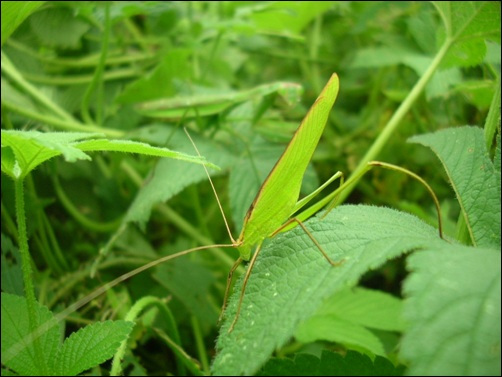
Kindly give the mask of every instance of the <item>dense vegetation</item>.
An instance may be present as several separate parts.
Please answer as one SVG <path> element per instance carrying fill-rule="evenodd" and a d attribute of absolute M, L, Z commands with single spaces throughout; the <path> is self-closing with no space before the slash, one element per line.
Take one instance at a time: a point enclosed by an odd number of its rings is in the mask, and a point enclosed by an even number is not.
<path fill-rule="evenodd" d="M 416 374 L 501 375 L 500 331 L 500 2 L 31 2 L 2 2 L 2 375 L 115 375 L 389 375 Z M 126 279 L 120 276 L 157 259 L 198 246 L 230 243 L 228 233 L 202 164 L 207 165 L 235 238 L 240 233 L 246 212 L 261 185 L 333 72 L 340 77 L 340 92 L 302 183 L 301 197 L 309 194 L 340 170 L 351 182 L 336 196 L 340 181 L 333 182 L 315 198 L 318 214 L 305 221 L 309 235 L 299 226 L 266 239 L 246 289 L 240 316 L 233 331 L 228 331 L 237 309 L 245 266 L 236 269 L 237 280 L 221 325 L 217 325 L 228 272 L 238 255 L 237 249 L 218 246 L 173 259 Z M 443 236 L 439 233 L 436 206 L 428 189 L 408 174 L 376 168 L 361 176 L 370 160 L 382 161 L 414 171 L 430 185 L 439 199 Z M 331 268 L 310 237 L 339 264 Z M 338 205 L 326 214 L 320 207 L 334 197 Z M 196 152 L 182 128 L 188 129 L 201 155 Z"/>

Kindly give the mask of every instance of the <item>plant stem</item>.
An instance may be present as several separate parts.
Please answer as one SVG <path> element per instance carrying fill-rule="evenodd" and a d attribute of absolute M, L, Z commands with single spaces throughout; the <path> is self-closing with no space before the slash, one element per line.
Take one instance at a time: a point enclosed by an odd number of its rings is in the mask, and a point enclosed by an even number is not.
<path fill-rule="evenodd" d="M 423 91 L 431 78 L 438 68 L 441 62 L 451 45 L 451 41 L 447 39 L 427 69 L 412 89 L 388 122 L 380 134 L 371 147 L 360 161 L 358 165 L 349 178 L 358 176 L 366 167 L 368 162 L 375 159 L 384 147 L 406 114 Z M 359 180 L 357 179 L 340 194 L 339 202 L 343 202 L 350 194 Z"/>
<path fill-rule="evenodd" d="M 15 179 L 15 191 L 16 213 L 18 229 L 18 244 L 21 257 L 24 288 L 27 304 L 30 333 L 33 333 L 38 326 L 37 305 L 32 277 L 32 273 L 31 258 L 29 253 L 27 233 L 25 212 L 24 191 L 24 178 Z M 41 373 L 46 372 L 45 363 L 40 346 L 40 342 L 37 337 L 33 342 L 37 362 L 38 372 Z"/>
<path fill-rule="evenodd" d="M 62 109 L 43 94 L 35 87 L 28 82 L 19 72 L 8 58 L 7 55 L 2 52 L 1 55 L 2 64 L 1 65 L 1 69 L 6 75 L 35 100 L 42 105 L 61 118 L 67 121 L 75 122 L 75 119 L 64 110 Z"/>
<path fill-rule="evenodd" d="M 209 373 L 209 364 L 206 350 L 199 322 L 193 314 L 191 317 L 191 322 L 194 333 L 197 351 L 202 367 L 202 368 L 205 373 Z"/>
<path fill-rule="evenodd" d="M 13 104 L 11 103 L 3 103 L 3 107 L 28 118 L 36 120 L 63 130 L 70 131 L 93 132 L 102 133 L 110 137 L 122 137 L 125 133 L 119 130 L 107 128 L 103 128 L 93 125 L 86 125 L 73 120 L 63 120 L 50 115 L 46 115 L 34 112 Z"/>
<path fill-rule="evenodd" d="M 103 93 L 102 92 L 102 80 L 103 72 L 105 67 L 109 41 L 109 36 L 111 27 L 110 14 L 110 5 L 105 2 L 105 27 L 102 42 L 101 53 L 99 61 L 95 71 L 94 76 L 84 95 L 81 105 L 81 112 L 83 120 L 88 123 L 93 123 L 89 110 L 89 105 L 91 96 L 96 88 L 98 88 L 97 103 L 97 124 L 101 124 L 102 118 Z"/>
<path fill-rule="evenodd" d="M 24 179 L 20 178 L 15 181 L 15 191 L 16 211 L 16 215 L 18 227 L 18 245 L 22 260 L 22 264 L 23 278 L 25 290 L 25 294 L 29 304 L 28 305 L 29 311 L 30 309 L 30 304 L 35 302 L 34 286 L 33 285 L 32 276 L 31 259 L 29 254 L 25 214 L 24 193 L 23 189 L 24 187 Z M 34 310 L 30 313 L 30 317 L 34 318 L 35 314 L 35 306 L 31 306 Z"/>
<path fill-rule="evenodd" d="M 78 58 L 66 58 L 46 56 L 19 42 L 13 39 L 8 39 L 6 43 L 9 46 L 36 59 L 54 66 L 68 67 L 73 68 L 82 68 L 93 67 L 98 64 L 100 54 L 96 53 L 91 54 Z M 109 53 L 106 63 L 108 65 L 119 65 L 129 63 L 134 63 L 155 58 L 156 54 L 150 53 L 132 52 L 127 55 L 123 55 L 123 52 L 117 49 Z"/>
<path fill-rule="evenodd" d="M 51 76 L 40 75 L 27 73 L 23 73 L 24 76 L 31 81 L 36 83 L 48 85 L 69 86 L 89 83 L 93 80 L 94 76 L 93 74 L 79 75 Z M 108 71 L 103 74 L 103 80 L 105 81 L 118 80 L 136 77 L 142 74 L 138 69 L 132 68 L 124 68 L 122 69 L 116 69 Z"/>

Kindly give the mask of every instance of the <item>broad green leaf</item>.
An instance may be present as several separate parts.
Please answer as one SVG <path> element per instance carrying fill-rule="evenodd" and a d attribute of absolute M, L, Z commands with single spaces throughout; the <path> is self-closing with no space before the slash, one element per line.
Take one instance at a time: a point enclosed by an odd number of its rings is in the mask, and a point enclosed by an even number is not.
<path fill-rule="evenodd" d="M 334 6 L 334 2 L 323 2 L 319 1 L 305 2 L 297 2 L 287 1 L 285 2 L 272 2 L 259 5 L 254 12 L 250 15 L 250 19 L 255 23 L 257 30 L 282 34 L 298 34 L 303 29 L 317 16 L 325 12 Z"/>
<path fill-rule="evenodd" d="M 260 376 L 399 376 L 403 375 L 403 368 L 394 366 L 388 359 L 378 356 L 372 361 L 368 356 L 352 351 L 348 351 L 344 357 L 337 353 L 324 350 L 320 359 L 313 355 L 307 354 L 296 354 L 294 359 L 280 358 L 272 358 L 257 375 Z"/>
<path fill-rule="evenodd" d="M 20 375 L 47 375 L 48 371 L 48 364 L 55 356 L 60 343 L 60 339 L 62 330 L 61 326 L 54 326 L 38 338 L 40 355 L 43 359 L 39 359 L 33 343 L 24 338 L 29 336 L 30 332 L 27 301 L 24 297 L 14 295 L 6 293 L 1 293 L 1 330 L 2 340 L 1 344 L 2 354 L 2 363 Z M 42 323 L 52 320 L 54 316 L 45 306 L 37 305 L 36 310 L 37 319 L 38 323 Z M 9 355 L 14 355 L 14 357 L 4 360 L 7 349 Z"/>
<path fill-rule="evenodd" d="M 74 144 L 76 148 L 86 152 L 95 151 L 107 151 L 133 153 L 161 157 L 167 157 L 183 161 L 196 163 L 197 164 L 203 164 L 214 169 L 219 169 L 216 165 L 206 162 L 203 157 L 195 156 L 190 155 L 176 151 L 173 151 L 166 148 L 155 147 L 145 143 L 126 140 L 118 140 L 99 139 L 95 140 L 84 141 Z"/>
<path fill-rule="evenodd" d="M 477 249 L 456 245 L 447 245 L 441 248 L 433 248 L 416 253 L 408 259 L 408 266 L 412 273 L 405 283 L 404 292 L 408 298 L 405 302 L 405 315 L 411 325 L 403 340 L 401 354 L 411 362 L 409 373 L 413 375 L 500 375 L 501 369 L 500 341 L 501 337 L 501 259 L 500 250 Z"/>
<path fill-rule="evenodd" d="M 345 345 L 349 349 L 355 349 L 371 353 L 375 355 L 385 355 L 385 351 L 382 343 L 378 337 L 368 329 L 358 324 L 336 316 L 332 314 L 330 315 L 316 315 L 301 324 L 296 333 L 295 337 L 302 343 L 309 343 L 317 341 L 327 341 Z"/>
<path fill-rule="evenodd" d="M 191 184 L 208 179 L 204 170 L 201 166 L 192 166 L 172 159 L 159 161 L 150 179 L 140 190 L 136 196 L 127 213 L 124 222 L 139 222 L 142 226 L 148 221 L 152 207 L 159 202 L 165 202 Z M 162 143 L 167 142 L 178 150 L 186 152 L 194 152 L 193 146 L 183 131 L 178 129 L 173 132 L 172 127 L 154 125 L 139 131 L 138 136 L 150 142 Z M 207 156 L 224 170 L 233 163 L 234 158 L 222 145 L 191 133 L 191 137 L 202 155 Z"/>
<path fill-rule="evenodd" d="M 44 1 L 1 1 L 1 42 L 2 46 L 9 37 L 24 20 L 46 2 Z"/>
<path fill-rule="evenodd" d="M 127 338 L 132 330 L 134 323 L 120 320 L 118 321 L 108 321 L 100 322 L 85 326 L 67 338 L 59 350 L 56 357 L 54 357 L 52 366 L 54 371 L 54 375 L 61 375 L 74 376 L 90 368 L 98 365 L 111 358 L 119 347 L 121 342 Z"/>
<path fill-rule="evenodd" d="M 89 29 L 90 25 L 82 19 L 77 17 L 72 9 L 60 6 L 55 6 L 40 11 L 34 14 L 29 20 L 33 31 L 37 37 L 44 45 L 65 48 L 77 48 L 82 37 Z"/>
<path fill-rule="evenodd" d="M 343 206 L 333 209 L 322 221 L 319 216 L 305 223 L 307 227 L 332 260 L 342 262 L 339 266 L 331 267 L 309 237 L 300 227 L 279 235 L 265 243 L 247 285 L 240 316 L 233 331 L 227 333 L 236 311 L 242 279 L 237 284 L 229 303 L 217 345 L 218 353 L 212 365 L 213 373 L 219 375 L 231 375 L 252 374 L 262 365 L 276 348 L 282 346 L 294 334 L 299 322 L 312 316 L 326 298 L 338 291 L 354 285 L 365 272 L 377 268 L 388 260 L 409 251 L 425 247 L 431 244 L 444 244 L 437 234 L 437 230 L 408 214 L 389 209 L 365 206 Z"/>
<path fill-rule="evenodd" d="M 488 109 L 495 100 L 496 82 L 492 80 L 464 80 L 458 83 L 455 87 L 455 91 L 461 93 L 468 101 L 474 105 L 479 109 Z M 497 128 L 492 128 L 493 132 L 492 136 L 494 136 Z M 496 104 L 500 103 L 500 97 Z M 485 129 L 486 132 L 486 126 Z"/>
<path fill-rule="evenodd" d="M 325 315 L 334 314 L 342 318 L 367 327 L 380 330 L 402 332 L 405 328 L 405 324 L 402 318 L 402 301 L 398 298 L 384 292 L 359 287 L 348 289 L 337 293 L 325 301 L 319 310 L 315 315 Z"/>
<path fill-rule="evenodd" d="M 401 317 L 402 305 L 400 300 L 386 293 L 362 288 L 356 288 L 338 292 L 326 300 L 315 315 L 300 325 L 296 334 L 297 339 L 305 343 L 320 340 L 326 340 L 365 348 L 375 354 L 385 355 L 382 343 L 368 328 L 390 331 L 402 331 L 405 326 Z"/>
<path fill-rule="evenodd" d="M 494 166 L 487 153 L 482 129 L 468 126 L 442 130 L 431 134 L 420 135 L 410 138 L 410 142 L 418 143 L 430 147 L 442 162 L 455 192 L 463 213 L 474 245 L 500 247 L 500 228 L 501 206 L 499 186 Z"/>
<path fill-rule="evenodd" d="M 75 147 L 72 143 L 85 138 L 90 138 L 98 136 L 100 134 L 86 133 L 73 133 L 55 132 L 45 133 L 34 131 L 1 130 L 2 158 L 2 171 L 14 179 L 23 178 L 32 170 L 42 163 L 56 156 L 63 155 L 66 161 L 73 162 L 80 159 L 89 160 L 92 159 L 80 150 Z M 4 164 L 4 153 L 5 153 L 8 163 Z"/>
<path fill-rule="evenodd" d="M 364 68 L 371 68 L 389 66 L 400 64 L 406 65 L 414 70 L 418 76 L 422 76 L 432 63 L 433 57 L 428 56 L 406 47 L 398 46 L 388 46 L 384 47 L 374 47 L 359 49 L 356 53 L 353 67 Z M 426 94 L 428 99 L 449 94 L 450 88 L 460 83 L 462 79 L 461 73 L 459 69 L 454 67 L 448 70 L 436 71 L 429 82 L 426 87 Z"/>
<path fill-rule="evenodd" d="M 383 47 L 370 47 L 358 49 L 355 54 L 354 60 L 352 64 L 352 68 L 375 68 L 395 65 L 399 64 L 414 65 L 412 66 L 420 75 L 426 68 L 427 64 L 423 64 L 425 68 L 416 69 L 416 60 L 426 58 L 428 57 L 410 47 L 396 46 L 385 46 Z"/>
<path fill-rule="evenodd" d="M 78 142 L 82 139 L 91 138 L 101 135 L 93 133 L 51 132 L 45 133 L 33 131 L 2 130 L 2 171 L 14 179 L 23 178 L 32 170 L 42 163 L 54 157 L 62 154 L 68 162 L 74 162 L 80 159 L 90 160 L 92 158 L 82 151 L 109 151 L 135 153 L 153 156 L 168 157 L 185 161 L 205 164 L 214 168 L 215 165 L 208 163 L 201 157 L 192 156 L 164 148 L 154 147 L 144 143 L 125 140 L 116 140 L 98 139 Z"/>
<path fill-rule="evenodd" d="M 431 12 L 432 4 L 424 2 L 420 4 L 421 6 L 416 14 L 410 16 L 406 20 L 409 32 L 423 52 L 431 55 L 436 52 L 436 37 L 435 32 L 438 26 L 438 21 L 433 8 Z"/>
<path fill-rule="evenodd" d="M 433 2 L 440 14 L 445 27 L 446 37 L 448 43 L 453 44 L 445 57 L 442 63 L 444 67 L 454 66 L 469 66 L 482 63 L 486 52 L 486 47 L 485 40 L 490 39 L 500 43 L 500 2 L 482 1 L 450 1 L 446 2 Z"/>

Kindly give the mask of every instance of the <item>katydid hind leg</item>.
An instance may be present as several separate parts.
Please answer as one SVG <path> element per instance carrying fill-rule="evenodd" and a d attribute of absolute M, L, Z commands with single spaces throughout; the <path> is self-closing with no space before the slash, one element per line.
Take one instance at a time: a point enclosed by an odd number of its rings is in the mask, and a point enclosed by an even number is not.
<path fill-rule="evenodd" d="M 261 250 L 261 248 L 262 244 L 259 244 L 256 249 L 249 263 L 249 265 L 244 278 L 239 299 L 239 301 L 236 313 L 232 323 L 228 331 L 228 333 L 232 332 L 237 322 L 240 315 L 241 309 L 246 287 L 253 268 L 255 264 L 257 258 Z"/>
<path fill-rule="evenodd" d="M 229 272 L 227 279 L 227 281 L 224 298 L 223 302 L 222 307 L 218 321 L 218 325 L 220 323 L 223 318 L 227 303 L 231 285 L 233 277 L 233 275 L 235 271 L 239 266 L 242 262 L 244 260 L 240 257 L 239 257 L 234 264 Z"/>

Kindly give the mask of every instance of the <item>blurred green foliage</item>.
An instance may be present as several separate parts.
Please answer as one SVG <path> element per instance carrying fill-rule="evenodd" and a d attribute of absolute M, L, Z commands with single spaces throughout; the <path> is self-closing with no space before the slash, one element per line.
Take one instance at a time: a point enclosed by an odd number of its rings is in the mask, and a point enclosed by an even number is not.
<path fill-rule="evenodd" d="M 224 170 L 212 174 L 225 211 L 237 234 L 247 207 L 306 112 L 333 71 L 340 76 L 340 93 L 304 181 L 303 194 L 308 194 L 338 170 L 350 174 L 430 64 L 445 39 L 454 36 L 459 39 L 378 155 L 379 160 L 407 167 L 426 179 L 440 197 L 447 235 L 456 237 L 460 209 L 439 161 L 427 149 L 405 141 L 414 135 L 462 125 L 483 126 L 497 88 L 500 99 L 500 2 L 433 5 L 425 2 L 134 2 L 37 2 L 21 7 L 20 2 L 2 2 L 2 129 L 97 132 L 194 154 L 193 148 L 180 130 L 180 125 L 189 128 L 203 156 Z M 92 155 L 94 161 L 65 162 L 54 158 L 35 170 L 26 181 L 28 228 L 38 301 L 57 313 L 102 284 L 157 257 L 195 246 L 229 242 L 224 225 L 202 167 L 177 161 L 109 153 Z M 131 278 L 67 318 L 67 333 L 89 323 L 105 319 L 120 319 L 136 300 L 147 295 L 166 297 L 176 322 L 184 351 L 199 361 L 202 372 L 208 372 L 218 331 L 215 320 L 219 313 L 228 270 L 236 251 L 210 250 Z M 434 207 L 425 189 L 405 176 L 377 169 L 360 182 L 345 202 L 384 205 L 410 212 L 435 225 Z M 155 307 L 138 317 L 125 362 L 125 374 L 161 374 L 181 372 L 179 355 L 158 331 L 169 331 Z M 19 293 L 20 280 L 16 249 L 8 246 L 16 237 L 13 182 L 2 178 L 2 292 Z M 366 274 L 361 284 L 399 296 L 405 270 L 401 259 Z M 345 352 L 347 348 L 368 354 L 367 349 L 320 341 L 305 345 L 294 339 L 276 354 L 287 357 L 299 351 L 313 353 L 322 364 L 328 349 Z M 398 364 L 396 332 L 378 331 L 388 358 Z M 481 20 L 459 31 L 456 26 L 475 13 Z"/>

